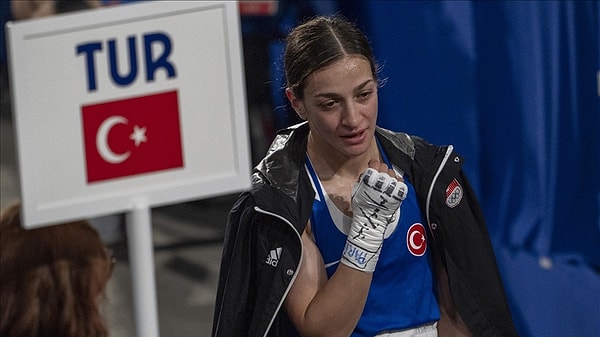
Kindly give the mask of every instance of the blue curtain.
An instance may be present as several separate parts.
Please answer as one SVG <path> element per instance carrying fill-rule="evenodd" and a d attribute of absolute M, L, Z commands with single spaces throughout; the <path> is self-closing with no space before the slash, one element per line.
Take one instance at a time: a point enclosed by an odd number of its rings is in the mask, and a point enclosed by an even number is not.
<path fill-rule="evenodd" d="M 600 327 L 600 10 L 598 1 L 443 1 L 421 2 L 393 1 L 341 2 L 344 14 L 356 20 L 371 38 L 387 82 L 380 92 L 380 125 L 419 135 L 439 144 L 453 144 L 467 159 L 466 169 L 482 202 L 517 326 L 522 336 L 597 336 Z"/>
<path fill-rule="evenodd" d="M 482 188 L 486 210 L 496 234 L 504 244 L 514 248 L 528 250 L 544 256 L 555 254 L 577 254 L 596 267 L 600 267 L 600 221 L 598 215 L 600 196 L 600 107 L 596 74 L 599 69 L 599 30 L 597 2 L 506 2 L 476 3 L 474 14 L 477 28 L 476 41 L 479 58 L 477 64 L 478 108 L 482 116 L 479 125 L 481 137 L 481 172 L 485 172 L 484 178 L 493 189 Z M 483 149 L 498 149 L 502 151 L 492 152 Z"/>

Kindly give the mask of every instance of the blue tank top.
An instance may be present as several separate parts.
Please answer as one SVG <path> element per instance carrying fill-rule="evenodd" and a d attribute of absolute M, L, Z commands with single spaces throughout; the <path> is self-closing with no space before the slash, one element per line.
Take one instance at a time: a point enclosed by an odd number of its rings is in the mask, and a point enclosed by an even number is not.
<path fill-rule="evenodd" d="M 372 282 L 363 313 L 352 336 L 373 336 L 381 332 L 401 330 L 439 320 L 440 313 L 433 289 L 433 277 L 428 253 L 425 229 L 413 187 L 405 175 L 405 182 L 408 188 L 408 195 L 401 205 L 400 216 L 396 224 L 390 224 L 389 228 L 396 228 L 386 232 L 378 263 L 374 272 Z M 328 277 L 332 276 L 340 262 L 348 231 L 352 219 L 341 212 L 327 196 L 307 156 L 306 167 L 316 193 L 310 220 L 315 241 L 324 259 Z M 385 162 L 391 166 L 380 146 L 380 151 Z"/>

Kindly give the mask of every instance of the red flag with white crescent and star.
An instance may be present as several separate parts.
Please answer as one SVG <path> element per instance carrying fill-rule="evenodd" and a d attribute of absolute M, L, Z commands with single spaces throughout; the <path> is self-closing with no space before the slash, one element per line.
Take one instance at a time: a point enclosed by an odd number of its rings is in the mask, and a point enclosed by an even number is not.
<path fill-rule="evenodd" d="M 88 183 L 183 167 L 183 160 L 179 114 L 178 95 L 177 91 L 161 93 L 83 106 L 81 107 L 87 178 Z"/>
<path fill-rule="evenodd" d="M 408 249 L 411 254 L 418 257 L 424 255 L 427 249 L 427 245 L 426 232 L 424 226 L 420 223 L 414 223 L 408 230 L 406 240 Z"/>

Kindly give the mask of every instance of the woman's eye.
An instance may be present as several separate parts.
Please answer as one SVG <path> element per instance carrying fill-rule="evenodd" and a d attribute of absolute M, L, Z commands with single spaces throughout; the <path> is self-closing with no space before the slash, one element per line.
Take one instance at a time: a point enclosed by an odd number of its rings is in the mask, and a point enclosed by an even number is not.
<path fill-rule="evenodd" d="M 371 91 L 367 91 L 365 92 L 361 92 L 358 97 L 360 98 L 358 99 L 364 99 L 362 100 L 369 98 L 372 93 Z"/>
<path fill-rule="evenodd" d="M 319 105 L 324 109 L 329 109 L 334 108 L 337 103 L 337 101 L 331 100 L 324 102 Z"/>

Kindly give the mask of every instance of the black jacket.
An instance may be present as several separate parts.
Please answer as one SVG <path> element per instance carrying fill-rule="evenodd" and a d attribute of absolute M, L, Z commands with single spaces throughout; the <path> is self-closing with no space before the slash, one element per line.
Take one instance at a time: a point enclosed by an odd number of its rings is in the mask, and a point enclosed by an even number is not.
<path fill-rule="evenodd" d="M 267 336 L 288 336 L 290 322 L 281 306 L 293 282 L 302 257 L 301 234 L 309 219 L 314 199 L 314 193 L 304 168 L 308 123 L 301 123 L 278 133 L 267 154 L 255 169 L 252 176 L 253 186 L 250 191 L 242 193 L 230 212 L 225 238 L 215 308 L 212 337 Z M 442 319 L 439 326 L 440 336 L 446 335 L 445 331 L 461 331 L 456 325 L 466 324 L 474 336 L 516 336 L 496 263 L 495 257 L 479 204 L 461 168 L 463 159 L 453 151 L 452 146 L 434 146 L 419 138 L 378 128 L 377 136 L 392 164 L 407 174 L 415 189 L 420 207 L 429 226 L 430 242 L 435 263 Z M 463 191 L 448 197 L 447 190 L 454 179 Z"/>

